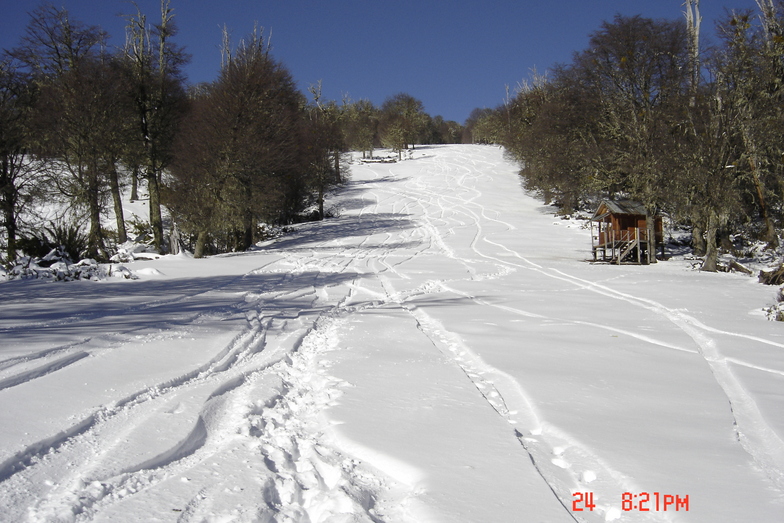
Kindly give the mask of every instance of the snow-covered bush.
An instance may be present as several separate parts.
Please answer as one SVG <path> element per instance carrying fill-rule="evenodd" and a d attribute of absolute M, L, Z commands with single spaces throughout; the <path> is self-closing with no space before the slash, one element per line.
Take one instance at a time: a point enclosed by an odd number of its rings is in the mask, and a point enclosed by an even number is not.
<path fill-rule="evenodd" d="M 149 221 L 139 218 L 135 213 L 131 218 L 126 220 L 126 226 L 128 230 L 129 237 L 132 237 L 132 243 L 141 245 L 142 244 L 149 246 L 152 250 L 154 241 L 154 233 Z"/>
<path fill-rule="evenodd" d="M 764 310 L 769 321 L 784 321 L 784 286 L 780 287 L 777 293 L 777 303 L 770 307 L 764 309 Z"/>
<path fill-rule="evenodd" d="M 279 238 L 292 231 L 290 227 L 272 225 L 264 223 L 260 223 L 257 228 L 257 237 L 261 243 L 262 242 Z"/>
<path fill-rule="evenodd" d="M 103 265 L 92 259 L 83 259 L 73 264 L 63 246 L 51 250 L 46 256 L 40 258 L 27 256 L 20 258 L 10 270 L 5 271 L 4 276 L 6 280 L 14 280 L 43 279 L 52 281 L 99 280 L 109 277 L 119 277 L 127 279 L 136 279 L 135 275 L 129 270 L 121 265 Z"/>
<path fill-rule="evenodd" d="M 128 263 L 140 258 L 145 259 L 156 258 L 160 256 L 152 245 L 145 243 L 138 243 L 134 241 L 130 241 L 117 246 L 117 253 L 110 258 L 110 261 L 116 263 Z"/>

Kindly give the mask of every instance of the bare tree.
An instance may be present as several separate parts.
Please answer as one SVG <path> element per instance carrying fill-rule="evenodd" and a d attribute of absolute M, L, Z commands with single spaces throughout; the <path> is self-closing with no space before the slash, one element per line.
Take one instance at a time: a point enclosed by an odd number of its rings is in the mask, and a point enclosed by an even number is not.
<path fill-rule="evenodd" d="M 49 160 L 50 180 L 69 201 L 73 207 L 85 210 L 89 221 L 88 242 L 88 256 L 96 258 L 107 258 L 101 224 L 108 196 L 112 196 L 117 219 L 119 239 L 124 242 L 124 232 L 117 166 L 126 132 L 124 113 L 127 107 L 124 103 L 124 78 L 109 57 L 97 56 L 90 59 L 84 58 L 78 67 L 67 71 L 54 81 L 42 86 L 40 99 L 36 107 L 36 132 L 39 137 L 37 150 Z"/>
<path fill-rule="evenodd" d="M 31 149 L 45 159 L 51 174 L 51 181 L 75 208 L 85 209 L 89 219 L 88 254 L 95 258 L 106 257 L 101 221 L 108 181 L 113 180 L 111 191 L 115 198 L 120 237 L 124 232 L 116 165 L 123 137 L 119 129 L 124 121 L 119 105 L 122 99 L 123 82 L 111 57 L 106 53 L 105 34 L 100 28 L 73 21 L 66 10 L 44 5 L 34 11 L 20 46 L 11 52 L 27 70 L 37 91 L 31 121 Z"/>
<path fill-rule="evenodd" d="M 309 91 L 313 98 L 313 104 L 308 109 L 308 124 L 306 128 L 307 145 L 305 150 L 308 152 L 311 178 L 311 182 L 316 191 L 319 219 L 325 219 L 324 204 L 325 193 L 328 188 L 341 182 L 341 154 L 347 149 L 342 126 L 344 115 L 342 108 L 333 101 L 326 102 L 322 101 L 321 80 L 317 84 L 310 86 Z"/>
<path fill-rule="evenodd" d="M 676 169 L 671 174 L 669 208 L 674 216 L 692 224 L 693 247 L 696 255 L 705 255 L 702 270 L 716 272 L 718 265 L 718 252 L 717 239 L 719 231 L 727 227 L 733 217 L 741 211 L 742 205 L 737 183 L 738 179 L 734 162 L 738 154 L 738 144 L 733 135 L 733 127 L 737 117 L 737 107 L 725 99 L 721 81 L 702 87 L 696 99 L 696 104 L 688 106 L 690 114 L 687 122 L 678 131 L 679 146 L 669 149 Z"/>
<path fill-rule="evenodd" d="M 107 35 L 100 27 L 87 25 L 71 19 L 67 10 L 58 8 L 50 3 L 44 3 L 30 13 L 30 19 L 19 45 L 10 54 L 26 66 L 33 78 L 39 81 L 48 78 L 58 77 L 70 70 L 76 68 L 82 59 L 97 50 L 105 48 Z"/>
<path fill-rule="evenodd" d="M 127 18 L 127 35 L 124 55 L 133 72 L 131 86 L 135 102 L 135 121 L 139 154 L 143 159 L 144 174 L 149 194 L 150 223 L 153 230 L 155 246 L 160 252 L 164 247 L 163 222 L 161 208 L 161 177 L 171 160 L 171 149 L 178 123 L 185 110 L 185 97 L 181 68 L 190 59 L 181 48 L 173 44 L 172 39 L 176 34 L 173 11 L 168 0 L 161 0 L 161 22 L 149 28 L 145 15 L 137 8 L 137 14 Z"/>
<path fill-rule="evenodd" d="M 718 27 L 725 45 L 715 54 L 712 69 L 717 79 L 723 103 L 734 108 L 734 119 L 730 131 L 735 138 L 738 145 L 737 157 L 731 159 L 740 183 L 748 183 L 755 198 L 753 204 L 757 209 L 764 228 L 762 236 L 770 248 L 778 247 L 778 237 L 773 218 L 770 199 L 781 200 L 771 188 L 778 185 L 775 169 L 780 162 L 780 152 L 775 144 L 779 142 L 781 125 L 784 121 L 781 103 L 784 99 L 782 61 L 784 50 L 782 43 L 782 27 L 771 2 L 763 2 L 762 28 L 754 27 L 750 12 L 734 13 Z"/>
<path fill-rule="evenodd" d="M 30 82 L 28 78 L 19 72 L 12 58 L 5 56 L 0 59 L 0 216 L 6 235 L 6 247 L 5 262 L 11 264 L 17 256 L 17 239 L 19 228 L 19 217 L 26 203 L 30 202 L 37 186 L 37 179 L 27 159 L 28 144 L 27 135 L 29 124 L 29 108 L 32 102 Z"/>

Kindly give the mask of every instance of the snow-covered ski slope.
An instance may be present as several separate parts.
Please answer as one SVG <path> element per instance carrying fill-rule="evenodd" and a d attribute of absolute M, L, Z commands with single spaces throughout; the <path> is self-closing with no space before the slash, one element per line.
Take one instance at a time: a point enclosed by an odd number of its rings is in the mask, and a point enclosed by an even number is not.
<path fill-rule="evenodd" d="M 341 217 L 297 227 L 294 233 L 253 252 L 198 260 L 180 256 L 129 265 L 140 280 L 66 283 L 12 282 L 0 284 L 0 520 L 11 522 L 589 522 L 784 522 L 784 331 L 781 323 L 767 322 L 760 308 L 773 302 L 775 290 L 744 276 L 698 273 L 679 260 L 642 267 L 589 264 L 590 232 L 560 219 L 522 191 L 514 165 L 492 146 L 419 147 L 410 161 L 352 166 L 352 180 L 337 198 Z"/>

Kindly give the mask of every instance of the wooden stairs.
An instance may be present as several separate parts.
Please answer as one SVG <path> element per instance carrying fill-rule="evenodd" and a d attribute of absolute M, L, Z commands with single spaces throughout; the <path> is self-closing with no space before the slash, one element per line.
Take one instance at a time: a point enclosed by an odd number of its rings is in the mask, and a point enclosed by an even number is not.
<path fill-rule="evenodd" d="M 648 259 L 647 254 L 650 247 L 647 237 L 647 230 L 643 229 L 635 228 L 630 230 L 610 230 L 605 233 L 600 235 L 600 242 L 593 247 L 594 259 L 597 260 L 600 252 L 602 261 L 606 261 L 615 264 L 648 264 Z"/>

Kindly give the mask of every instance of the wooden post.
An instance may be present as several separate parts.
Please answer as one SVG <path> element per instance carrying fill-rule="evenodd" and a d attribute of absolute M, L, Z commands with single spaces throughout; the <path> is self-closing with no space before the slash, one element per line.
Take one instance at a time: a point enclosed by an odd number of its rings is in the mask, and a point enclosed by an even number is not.
<path fill-rule="evenodd" d="M 637 258 L 638 264 L 641 264 L 642 260 L 641 259 L 641 244 L 640 231 L 639 227 L 635 227 L 635 240 L 637 244 Z"/>
<path fill-rule="evenodd" d="M 616 248 L 615 235 L 615 230 L 614 228 L 610 230 L 611 242 L 611 259 L 616 259 L 615 252 Z"/>
<path fill-rule="evenodd" d="M 649 264 L 653 264 L 657 263 L 656 254 L 656 214 L 655 211 L 652 215 L 646 216 L 646 222 L 648 238 L 648 258 Z"/>

